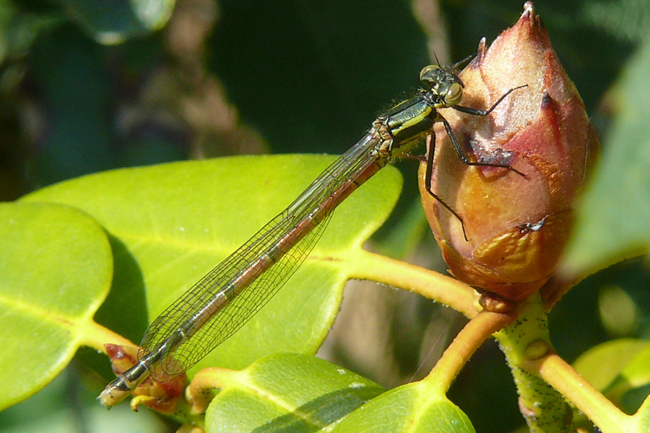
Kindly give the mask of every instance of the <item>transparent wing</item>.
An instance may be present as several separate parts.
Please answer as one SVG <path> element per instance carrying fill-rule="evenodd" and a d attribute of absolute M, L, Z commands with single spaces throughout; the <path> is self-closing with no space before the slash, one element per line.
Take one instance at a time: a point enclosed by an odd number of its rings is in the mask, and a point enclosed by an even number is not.
<path fill-rule="evenodd" d="M 249 240 L 194 285 L 161 314 L 149 327 L 142 341 L 139 355 L 141 360 L 147 357 L 151 376 L 158 381 L 166 381 L 190 368 L 221 343 L 230 337 L 255 315 L 291 277 L 309 254 L 325 229 L 334 209 L 345 198 L 387 163 L 375 150 L 380 140 L 369 133 L 325 170 L 290 206 L 268 223 Z"/>

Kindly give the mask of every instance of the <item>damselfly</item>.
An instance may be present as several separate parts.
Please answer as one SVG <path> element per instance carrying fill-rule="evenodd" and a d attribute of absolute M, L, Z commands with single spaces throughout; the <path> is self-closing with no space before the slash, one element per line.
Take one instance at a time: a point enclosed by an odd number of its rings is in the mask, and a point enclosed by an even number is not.
<path fill-rule="evenodd" d="M 442 123 L 463 163 L 470 165 L 502 167 L 514 170 L 506 165 L 472 162 L 462 149 L 449 124 L 437 110 L 451 108 L 475 116 L 487 116 L 506 96 L 519 87 L 509 90 L 487 110 L 482 110 L 460 106 L 464 85 L 456 74 L 456 65 L 448 68 L 430 64 L 419 73 L 422 86 L 415 97 L 399 103 L 375 120 L 370 129 L 353 147 L 333 163 L 307 187 L 303 193 L 280 214 L 264 226 L 248 241 L 213 269 L 179 298 L 152 322 L 145 334 L 139 350 L 137 364 L 113 380 L 99 396 L 101 403 L 109 407 L 118 403 L 150 375 L 157 382 L 165 382 L 187 370 L 237 331 L 264 306 L 291 277 L 308 255 L 322 234 L 333 211 L 344 199 L 387 164 L 408 152 L 425 136 L 430 135 L 435 139 L 433 126 L 437 121 Z M 426 183 L 428 192 L 463 223 L 461 217 L 431 191 L 431 177 L 434 146 L 430 146 Z"/>

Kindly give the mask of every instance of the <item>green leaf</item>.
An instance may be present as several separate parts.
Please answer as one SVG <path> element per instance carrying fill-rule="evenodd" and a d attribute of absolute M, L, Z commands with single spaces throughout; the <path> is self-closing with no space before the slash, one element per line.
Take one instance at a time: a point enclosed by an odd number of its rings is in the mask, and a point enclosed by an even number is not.
<path fill-rule="evenodd" d="M 175 2 L 174 0 L 115 0 L 108 2 L 101 0 L 58 0 L 69 14 L 93 37 L 99 42 L 105 44 L 115 44 L 135 36 L 140 36 L 154 30 L 162 28 L 170 18 Z"/>
<path fill-rule="evenodd" d="M 604 394 L 616 401 L 622 401 L 623 403 L 630 404 L 630 402 L 625 400 L 626 395 L 629 391 L 638 390 L 641 388 L 647 388 L 650 383 L 650 344 L 646 341 L 643 349 L 636 352 L 621 370 L 613 382 L 604 390 Z M 648 390 L 641 390 L 645 396 Z"/>
<path fill-rule="evenodd" d="M 269 431 L 314 432 L 338 422 L 342 418 L 368 401 L 384 392 L 384 388 L 365 378 L 326 361 L 306 355 L 284 354 L 267 356 L 244 370 L 236 372 L 226 371 L 226 384 L 212 401 L 206 415 L 206 433 L 222 431 L 236 432 Z"/>
<path fill-rule="evenodd" d="M 629 339 L 621 339 L 606 342 L 593 347 L 584 353 L 573 363 L 573 367 L 587 380 L 597 389 L 601 391 L 605 389 L 637 354 L 648 347 L 648 341 Z"/>
<path fill-rule="evenodd" d="M 403 432 L 413 433 L 417 432 L 456 433 L 471 432 L 475 431 L 468 417 L 441 392 L 426 382 L 423 381 L 402 386 L 385 393 L 353 412 L 331 431 L 335 433 L 382 432 L 390 433 Z"/>
<path fill-rule="evenodd" d="M 144 331 L 125 321 L 124 317 L 148 316 L 150 321 L 194 283 L 250 237 L 265 223 L 281 211 L 332 161 L 333 157 L 288 155 L 284 156 L 238 157 L 201 161 L 176 163 L 135 169 L 124 169 L 84 177 L 47 188 L 25 197 L 30 201 L 52 201 L 78 207 L 97 219 L 113 238 L 115 249 L 115 280 L 121 283 L 113 289 L 122 291 L 103 308 L 102 321 L 109 327 L 139 339 Z M 266 354 L 282 352 L 315 353 L 328 332 L 338 311 L 347 274 L 346 255 L 361 248 L 363 243 L 386 219 L 400 194 L 401 178 L 395 169 L 387 168 L 357 191 L 337 209 L 320 243 L 286 286 L 244 327 L 197 365 L 196 369 L 213 366 L 241 369 Z M 146 312 L 139 304 L 146 298 Z"/>
<path fill-rule="evenodd" d="M 27 398 L 42 388 L 60 373 L 86 338 L 95 312 L 107 295 L 110 286 L 112 271 L 112 254 L 106 235 L 98 224 L 86 215 L 70 207 L 50 204 L 2 203 L 0 207 L 0 329 L 0 345 L 2 352 L 0 359 L 0 381 L 6 385 L 0 395 L 0 410 Z"/>
<path fill-rule="evenodd" d="M 643 340 L 627 339 L 619 339 L 600 344 L 591 348 L 577 359 L 573 365 L 578 372 L 597 389 L 604 391 L 614 380 L 637 355 L 650 347 L 649 343 Z"/>
<path fill-rule="evenodd" d="M 647 79 L 650 74 L 650 43 L 646 43 L 638 51 L 625 72 L 616 90 L 617 110 L 615 119 L 604 145 L 602 161 L 586 191 L 581 204 L 573 240 L 566 253 L 564 268 L 570 273 L 579 274 L 590 273 L 626 258 L 647 253 L 650 245 L 650 200 L 650 169 L 650 124 L 647 120 L 650 116 L 650 89 L 647 85 Z"/>
<path fill-rule="evenodd" d="M 577 371 L 595 387 L 602 391 L 604 395 L 620 406 L 628 407 L 632 411 L 637 409 L 639 402 L 634 403 L 638 396 L 628 392 L 638 390 L 644 397 L 648 393 L 642 389 L 650 384 L 650 345 L 646 340 L 621 339 L 604 343 L 592 348 L 581 356 L 574 364 Z"/>
<path fill-rule="evenodd" d="M 215 384 L 221 389 L 209 406 L 206 417 L 206 433 L 224 431 L 240 433 L 258 431 L 280 431 L 303 432 L 330 431 L 338 433 L 379 432 L 432 432 L 451 433 L 474 432 L 469 419 L 434 386 L 426 382 L 413 383 L 387 392 L 377 384 L 328 362 L 310 356 L 281 354 L 267 357 L 258 361 L 245 370 L 236 372 L 222 370 L 215 374 Z"/>

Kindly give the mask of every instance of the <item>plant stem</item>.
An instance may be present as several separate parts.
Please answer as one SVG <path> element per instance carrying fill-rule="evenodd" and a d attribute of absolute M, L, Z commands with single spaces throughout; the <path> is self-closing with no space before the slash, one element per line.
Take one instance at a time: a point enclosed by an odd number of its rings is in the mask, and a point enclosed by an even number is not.
<path fill-rule="evenodd" d="M 191 413 L 194 415 L 204 413 L 215 394 L 215 389 L 222 389 L 232 384 L 242 373 L 237 371 L 218 367 L 205 368 L 196 373 L 186 391 L 186 397 L 188 401 L 192 406 Z"/>
<path fill-rule="evenodd" d="M 634 431 L 633 424 L 633 417 L 626 415 L 583 378 L 568 364 L 556 354 L 552 353 L 538 360 L 530 361 L 525 364 L 526 369 L 538 375 L 554 388 L 561 393 L 604 432 L 629 432 Z"/>
<path fill-rule="evenodd" d="M 519 317 L 509 326 L 498 332 L 495 337 L 498 341 L 511 369 L 518 391 L 520 409 L 532 433 L 562 433 L 575 432 L 575 428 L 572 424 L 572 411 L 562 396 L 550 385 L 533 373 L 525 369 L 526 363 L 533 360 L 542 358 L 552 351 L 545 312 L 539 293 L 532 296 L 519 306 Z"/>
<path fill-rule="evenodd" d="M 460 332 L 446 350 L 431 372 L 423 381 L 433 384 L 437 392 L 442 394 L 446 393 L 453 382 L 475 351 L 481 346 L 484 341 L 497 331 L 512 322 L 516 317 L 503 314 L 482 311 L 469 322 Z"/>
<path fill-rule="evenodd" d="M 472 318 L 478 314 L 479 310 L 477 301 L 478 295 L 472 287 L 455 279 L 427 269 L 381 255 L 372 253 L 361 249 L 348 259 L 353 268 L 350 277 L 353 278 L 370 280 L 407 290 L 444 304 L 463 314 L 468 318 Z"/>
<path fill-rule="evenodd" d="M 109 343 L 124 346 L 138 347 L 138 345 L 133 343 L 124 337 L 105 327 L 93 321 L 83 328 L 82 334 L 83 344 L 93 348 L 106 354 L 105 344 Z"/>

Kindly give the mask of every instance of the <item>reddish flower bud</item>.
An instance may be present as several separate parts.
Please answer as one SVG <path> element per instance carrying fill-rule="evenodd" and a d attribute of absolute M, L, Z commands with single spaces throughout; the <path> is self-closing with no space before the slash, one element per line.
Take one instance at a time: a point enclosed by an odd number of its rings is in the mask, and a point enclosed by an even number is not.
<path fill-rule="evenodd" d="M 461 216 L 462 222 L 427 192 L 424 184 L 426 164 L 420 166 L 420 186 L 423 205 L 434 234 L 452 274 L 461 280 L 512 301 L 522 300 L 537 290 L 554 274 L 557 263 L 569 236 L 574 217 L 573 203 L 599 146 L 597 137 L 587 117 L 581 98 L 559 62 L 539 17 L 534 14 L 532 3 L 527 2 L 519 22 L 502 33 L 487 50 L 484 39 L 480 42 L 477 55 L 460 75 L 465 88 L 461 106 L 486 110 L 514 86 L 528 85 L 511 93 L 488 116 L 482 117 L 444 108 L 440 114 L 448 121 L 464 152 L 472 162 L 506 165 L 512 168 L 465 165 L 458 156 L 441 122 L 435 125 L 436 139 L 432 191 Z"/>

